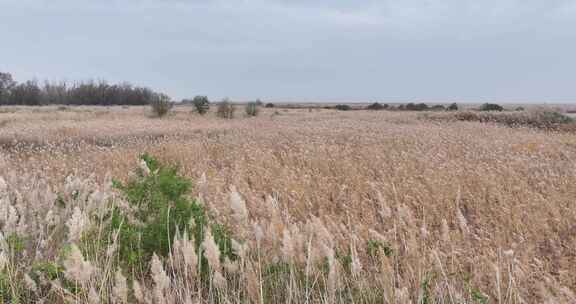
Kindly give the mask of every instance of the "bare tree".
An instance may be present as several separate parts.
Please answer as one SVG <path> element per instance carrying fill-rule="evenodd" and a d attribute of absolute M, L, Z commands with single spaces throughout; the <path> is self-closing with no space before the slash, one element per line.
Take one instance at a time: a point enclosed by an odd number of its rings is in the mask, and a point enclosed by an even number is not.
<path fill-rule="evenodd" d="M 9 104 L 10 102 L 10 98 L 11 92 L 13 88 L 17 84 L 13 79 L 11 74 L 10 73 L 6 73 L 0 72 L 0 105 L 3 104 Z"/>

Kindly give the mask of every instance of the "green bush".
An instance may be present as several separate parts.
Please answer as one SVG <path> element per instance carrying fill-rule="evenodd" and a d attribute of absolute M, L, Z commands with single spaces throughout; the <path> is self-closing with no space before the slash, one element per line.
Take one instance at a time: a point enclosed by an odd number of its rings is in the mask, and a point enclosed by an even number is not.
<path fill-rule="evenodd" d="M 245 105 L 245 111 L 248 117 L 254 117 L 258 115 L 259 112 L 258 105 L 256 102 L 251 102 Z"/>
<path fill-rule="evenodd" d="M 126 200 L 132 208 L 132 212 L 123 210 L 118 207 L 114 208 L 110 215 L 110 224 L 108 228 L 108 236 L 118 230 L 119 258 L 122 264 L 129 269 L 133 269 L 148 263 L 154 253 L 166 257 L 170 251 L 170 245 L 177 231 L 181 233 L 187 232 L 194 237 L 197 253 L 204 238 L 205 230 L 210 227 L 215 240 L 220 248 L 223 257 L 228 256 L 231 260 L 236 258 L 232 251 L 230 233 L 226 228 L 217 223 L 211 223 L 203 206 L 188 198 L 191 187 L 191 182 L 185 178 L 178 175 L 175 167 L 165 166 L 149 155 L 144 154 L 141 158 L 149 169 L 149 173 L 142 169 L 138 170 L 135 177 L 125 184 L 115 181 L 114 185 L 124 194 Z M 207 261 L 202 261 L 203 268 L 208 266 Z"/>
<path fill-rule="evenodd" d="M 201 115 L 202 115 L 206 114 L 209 110 L 210 105 L 207 96 L 196 96 L 192 101 L 192 103 L 196 111 L 197 112 Z"/>
<path fill-rule="evenodd" d="M 267 108 L 273 108 L 276 106 L 272 103 L 268 103 L 264 106 Z"/>

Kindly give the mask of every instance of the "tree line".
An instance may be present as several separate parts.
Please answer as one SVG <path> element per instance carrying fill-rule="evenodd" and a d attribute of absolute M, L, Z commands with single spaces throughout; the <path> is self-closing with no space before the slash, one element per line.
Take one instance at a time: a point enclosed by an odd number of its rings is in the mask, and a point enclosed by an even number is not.
<path fill-rule="evenodd" d="M 0 105 L 49 105 L 53 104 L 70 105 L 148 105 L 159 99 L 170 99 L 167 95 L 156 92 L 148 88 L 144 87 L 135 86 L 129 83 L 110 84 L 105 81 L 97 81 L 77 82 L 70 84 L 66 82 L 45 82 L 41 84 L 36 81 L 28 81 L 21 83 L 16 82 L 10 73 L 6 73 L 0 72 Z"/>

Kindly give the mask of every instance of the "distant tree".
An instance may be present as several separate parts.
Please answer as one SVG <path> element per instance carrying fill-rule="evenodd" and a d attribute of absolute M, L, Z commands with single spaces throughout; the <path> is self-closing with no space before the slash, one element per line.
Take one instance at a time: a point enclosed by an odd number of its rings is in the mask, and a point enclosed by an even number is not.
<path fill-rule="evenodd" d="M 209 111 L 210 104 L 208 99 L 207 96 L 196 96 L 192 101 L 192 103 L 196 111 L 201 115 L 203 115 Z"/>
<path fill-rule="evenodd" d="M 458 111 L 459 108 L 457 104 L 456 103 L 452 103 L 451 105 L 447 107 L 447 111 Z"/>
<path fill-rule="evenodd" d="M 480 108 L 480 111 L 503 111 L 504 109 L 503 107 L 497 104 L 488 103 L 484 103 Z"/>
<path fill-rule="evenodd" d="M 10 98 L 11 92 L 13 88 L 17 83 L 13 79 L 11 74 L 10 73 L 6 73 L 0 72 L 0 105 L 5 104 L 9 104 L 10 102 Z"/>
<path fill-rule="evenodd" d="M 24 105 L 29 105 L 33 106 L 36 105 L 40 105 L 42 100 L 42 93 L 40 89 L 35 81 L 27 81 L 24 83 L 18 84 L 12 88 L 11 93 L 11 99 L 13 104 Z"/>
<path fill-rule="evenodd" d="M 157 99 L 157 93 L 145 87 L 135 87 L 128 83 L 123 83 L 111 85 L 103 81 L 97 82 L 91 81 L 74 83 L 73 85 L 69 85 L 64 82 L 58 84 L 46 82 L 40 88 L 36 81 L 28 81 L 21 84 L 17 84 L 9 73 L 0 73 L 0 104 L 21 104 L 25 105 L 58 104 L 95 105 L 146 105 L 150 104 Z"/>
<path fill-rule="evenodd" d="M 147 88 L 139 87 L 135 87 L 128 83 L 124 83 L 111 85 L 103 81 L 96 83 L 90 80 L 89 82 L 77 83 L 68 89 L 68 104 L 89 105 L 147 105 L 157 101 L 158 94 Z"/>
<path fill-rule="evenodd" d="M 66 82 L 55 83 L 51 83 L 46 81 L 42 90 L 42 104 L 58 104 L 63 105 L 69 103 L 69 91 Z"/>
<path fill-rule="evenodd" d="M 517 111 L 525 111 L 525 108 L 520 106 L 521 107 L 518 107 L 514 110 Z"/>
<path fill-rule="evenodd" d="M 276 106 L 272 103 L 268 103 L 264 106 L 267 108 L 273 108 Z"/>

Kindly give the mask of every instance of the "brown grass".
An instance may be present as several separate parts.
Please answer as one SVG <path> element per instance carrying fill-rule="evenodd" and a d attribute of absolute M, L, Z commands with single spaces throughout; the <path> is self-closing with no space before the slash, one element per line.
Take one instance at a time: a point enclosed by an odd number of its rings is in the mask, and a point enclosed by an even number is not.
<path fill-rule="evenodd" d="M 136 164 L 137 155 L 147 152 L 166 162 L 178 164 L 183 174 L 197 182 L 204 173 L 206 181 L 194 189 L 194 196 L 201 196 L 215 218 L 234 229 L 254 250 L 256 235 L 250 227 L 256 222 L 265 231 L 256 263 L 244 270 L 248 283 L 224 288 L 217 299 L 261 301 L 261 268 L 293 253 L 305 264 L 309 226 L 319 236 L 318 223 L 326 228 L 330 236 L 311 239 L 312 247 L 332 246 L 340 256 L 353 252 L 362 268 L 347 276 L 344 261 L 326 252 L 329 270 L 310 280 L 319 280 L 316 285 L 302 286 L 290 280 L 276 282 L 277 296 L 288 290 L 288 297 L 268 299 L 289 302 L 343 302 L 414 303 L 421 301 L 452 303 L 481 303 L 484 296 L 492 303 L 541 303 L 548 299 L 567 304 L 576 301 L 576 209 L 576 139 L 571 134 L 458 121 L 442 122 L 419 120 L 416 114 L 400 112 L 282 110 L 266 109 L 257 118 L 216 119 L 214 112 L 204 116 L 190 114 L 188 109 L 176 107 L 174 116 L 158 119 L 145 117 L 145 108 L 73 108 L 65 112 L 50 108 L 21 108 L 1 114 L 0 120 L 10 122 L 0 127 L 0 173 L 10 186 L 26 195 L 26 191 L 42 185 L 42 179 L 53 189 L 62 189 L 66 176 L 73 175 L 89 179 L 92 187 L 103 184 L 107 175 L 125 180 Z M 231 185 L 235 187 L 247 204 L 250 225 L 243 228 L 235 221 L 229 199 Z M 392 251 L 392 256 L 369 256 L 369 242 L 380 241 Z M 22 264 L 18 277 L 31 271 L 30 262 Z M 184 296 L 173 296 L 176 302 L 184 302 Z M 27 198 L 30 208 L 34 208 L 34 199 Z M 329 289 L 349 290 L 343 294 Z M 153 281 L 142 277 L 140 284 Z M 274 197 L 274 207 L 266 197 Z M 203 303 L 217 298 L 202 298 Z M 190 297 L 199 296 L 190 290 Z"/>

